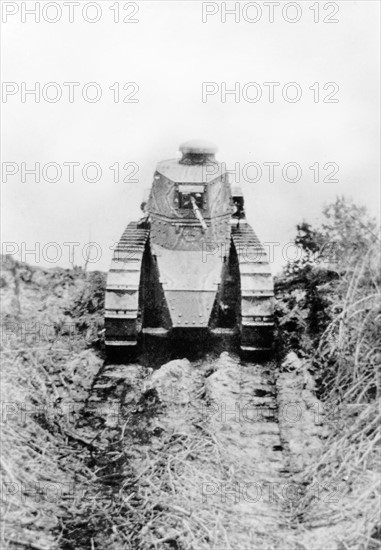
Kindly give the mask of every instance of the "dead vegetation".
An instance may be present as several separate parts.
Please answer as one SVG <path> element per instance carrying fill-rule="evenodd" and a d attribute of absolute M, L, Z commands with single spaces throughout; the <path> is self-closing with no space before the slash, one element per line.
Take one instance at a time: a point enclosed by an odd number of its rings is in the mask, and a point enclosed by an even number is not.
<path fill-rule="evenodd" d="M 293 329 L 299 336 L 296 347 L 308 363 L 308 368 L 316 383 L 316 393 L 325 405 L 322 413 L 330 434 L 314 462 L 305 469 L 304 475 L 309 484 L 326 495 L 322 500 L 308 496 L 300 502 L 295 514 L 302 514 L 305 527 L 313 525 L 317 517 L 322 517 L 331 524 L 344 521 L 346 525 L 339 540 L 343 549 L 380 549 L 380 417 L 381 314 L 380 241 L 375 223 L 368 218 L 364 210 L 343 199 L 339 199 L 326 210 L 326 222 L 320 231 L 313 230 L 306 224 L 302 225 L 297 241 L 302 247 L 305 243 L 303 262 L 293 267 L 280 282 L 278 289 L 281 295 L 280 327 L 285 327 L 282 344 L 285 348 L 295 343 Z M 309 251 L 317 251 L 317 242 L 335 242 L 333 262 L 311 262 Z"/>
<path fill-rule="evenodd" d="M 279 373 L 273 365 L 261 369 L 264 379 L 259 379 L 256 365 L 239 365 L 238 359 L 227 355 L 191 364 L 186 360 L 169 363 L 156 371 L 139 365 L 115 365 L 104 363 L 101 340 L 104 275 L 64 270 L 46 271 L 6 261 L 1 281 L 2 308 L 2 454 L 1 458 L 3 519 L 1 539 L 4 548 L 48 550 L 128 549 L 189 550 L 254 550 L 376 550 L 381 548 L 379 525 L 380 484 L 380 296 L 379 247 L 373 236 L 375 228 L 362 211 L 341 200 L 327 209 L 327 224 L 317 231 L 302 223 L 296 242 L 304 249 L 301 263 L 289 267 L 277 285 Z M 252 397 L 257 407 L 265 406 L 271 415 L 252 422 L 219 421 L 222 402 L 233 410 L 235 403 L 246 404 Z M 272 482 L 275 488 L 272 498 L 243 498 L 237 488 L 257 483 L 262 489 Z M 336 243 L 334 262 L 319 260 L 319 251 L 326 239 Z M 284 417 L 284 407 L 292 401 L 303 413 L 297 421 Z M 297 498 L 284 498 L 285 483 L 297 489 Z"/>
<path fill-rule="evenodd" d="M 316 483 L 323 485 L 329 483 L 343 487 L 336 502 L 330 502 L 325 512 L 333 518 L 345 517 L 348 522 L 348 528 L 343 536 L 344 548 L 378 548 L 380 544 L 379 519 L 381 515 L 380 500 L 380 466 L 381 418 L 380 403 L 381 327 L 381 302 L 379 246 L 372 246 L 363 256 L 350 263 L 337 285 L 335 293 L 337 297 L 333 305 L 337 313 L 321 336 L 318 348 L 312 359 L 312 367 L 320 381 L 319 390 L 329 414 L 331 433 L 321 454 L 315 464 L 305 473 Z M 314 516 L 316 511 L 313 505 L 308 515 Z"/>
<path fill-rule="evenodd" d="M 92 381 L 103 362 L 91 352 L 85 351 L 90 343 L 82 333 L 75 328 L 75 320 L 70 313 L 72 303 L 94 277 L 80 273 L 74 274 L 64 270 L 47 271 L 17 263 L 10 258 L 2 258 L 2 324 L 1 329 L 2 363 L 1 390 L 2 412 L 1 426 L 2 430 L 1 478 L 2 501 L 2 548 L 29 548 L 47 550 L 58 548 L 62 529 L 62 518 L 66 516 L 77 480 L 77 471 L 81 477 L 86 475 L 80 451 L 86 443 L 75 429 L 76 416 L 82 407 Z M 88 316 L 89 326 L 97 326 L 99 311 L 93 320 Z"/>

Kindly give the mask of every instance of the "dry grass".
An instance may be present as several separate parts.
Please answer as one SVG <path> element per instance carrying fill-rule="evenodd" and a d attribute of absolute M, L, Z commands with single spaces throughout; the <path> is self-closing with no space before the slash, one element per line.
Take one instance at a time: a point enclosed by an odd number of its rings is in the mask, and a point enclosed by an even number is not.
<path fill-rule="evenodd" d="M 62 514 L 62 507 L 67 496 L 75 465 L 70 457 L 72 450 L 68 445 L 59 411 L 54 409 L 54 403 L 57 403 L 58 391 L 46 368 L 47 357 L 45 352 L 43 362 L 39 352 L 18 352 L 10 348 L 3 350 L 1 396 L 3 409 L 1 470 L 2 484 L 3 525 L 1 538 L 3 548 L 29 547 L 50 550 L 57 547 L 57 539 L 52 533 L 58 529 L 58 519 Z"/>
<path fill-rule="evenodd" d="M 331 428 L 331 434 L 315 464 L 305 473 L 311 484 L 318 484 L 325 496 L 317 502 L 309 492 L 307 497 L 301 501 L 296 514 L 302 514 L 306 526 L 314 524 L 318 517 L 330 518 L 331 522 L 345 521 L 347 526 L 341 542 L 344 549 L 375 549 L 381 547 L 379 526 L 380 510 L 380 447 L 381 438 L 380 425 L 381 415 L 380 411 L 381 317 L 380 253 L 379 246 L 372 246 L 361 259 L 357 256 L 348 259 L 341 277 L 334 287 L 333 319 L 322 336 L 317 350 L 313 358 L 313 365 L 320 378 L 320 396 L 325 402 L 326 421 Z M 336 487 L 335 499 L 328 495 L 327 491 Z"/>
<path fill-rule="evenodd" d="M 3 525 L 1 539 L 4 549 L 29 548 L 38 550 L 103 548 L 182 549 L 237 548 L 229 533 L 242 533 L 246 520 L 228 512 L 234 503 L 217 498 L 200 505 L 200 489 L 203 483 L 223 484 L 232 481 L 227 453 L 210 429 L 196 422 L 191 430 L 164 434 L 160 438 L 150 436 L 151 420 L 160 416 L 160 409 L 145 396 L 138 415 L 133 397 L 129 403 L 116 379 L 113 387 L 105 387 L 106 398 L 127 404 L 117 426 L 108 426 L 88 408 L 75 428 L 62 411 L 61 403 L 75 398 L 84 404 L 90 392 L 89 376 L 73 366 L 87 345 L 76 342 L 64 352 L 45 342 L 33 348 L 17 338 L 4 343 L 2 377 L 3 424 L 1 467 L 3 496 Z M 320 380 L 319 396 L 325 403 L 325 420 L 331 429 L 322 451 L 304 473 L 309 483 L 304 496 L 285 517 L 285 529 L 270 528 L 256 533 L 249 549 L 311 548 L 303 542 L 303 533 L 314 538 L 314 528 L 337 526 L 338 547 L 342 550 L 379 549 L 380 471 L 380 389 L 379 368 L 381 355 L 380 332 L 381 321 L 380 302 L 379 250 L 373 246 L 363 258 L 350 257 L 342 267 L 340 279 L 328 283 L 331 321 L 322 336 L 311 363 Z M 88 308 L 99 314 L 99 302 L 91 303 L 95 293 L 82 285 L 76 314 L 86 328 Z M 18 305 L 13 311 L 30 319 L 31 312 L 25 309 L 25 286 L 21 282 L 15 289 Z M 131 380 L 136 395 L 140 394 L 138 378 Z M 35 302 L 41 299 L 34 288 L 28 291 Z M 49 289 L 44 286 L 43 293 L 49 295 Z M 35 414 L 22 413 L 33 409 Z"/>
<path fill-rule="evenodd" d="M 62 333 L 62 324 L 71 323 L 74 327 L 74 319 L 67 312 L 71 307 L 72 300 L 87 283 L 83 274 L 77 280 L 68 272 L 61 270 L 49 272 L 2 258 L 2 279 L 1 294 L 2 302 L 1 335 L 2 360 L 1 381 L 1 400 L 2 404 L 1 437 L 2 442 L 0 464 L 2 501 L 1 548 L 30 548 L 40 550 L 52 550 L 59 547 L 62 531 L 62 518 L 70 512 L 73 500 L 73 490 L 76 483 L 76 472 L 82 471 L 85 479 L 87 475 L 83 463 L 83 446 L 80 435 L 76 434 L 73 415 L 69 413 L 75 400 L 78 404 L 86 398 L 87 390 L 81 380 L 88 381 L 95 372 L 86 372 L 86 366 L 97 368 L 96 361 L 85 363 L 87 342 L 80 332 Z M 79 356 L 84 373 L 76 385 L 73 369 Z M 39 333 L 40 327 L 48 327 L 48 332 Z"/>

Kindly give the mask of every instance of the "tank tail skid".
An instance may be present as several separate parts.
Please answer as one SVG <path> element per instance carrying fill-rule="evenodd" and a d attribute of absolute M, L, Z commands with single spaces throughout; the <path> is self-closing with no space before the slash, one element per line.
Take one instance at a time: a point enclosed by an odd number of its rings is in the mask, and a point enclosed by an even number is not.
<path fill-rule="evenodd" d="M 130 222 L 126 228 L 114 252 L 113 258 L 107 280 L 105 303 L 105 343 L 107 348 L 131 347 L 136 345 L 138 336 L 141 331 L 140 288 L 143 257 L 150 230 L 139 228 L 136 222 Z"/>
<path fill-rule="evenodd" d="M 242 223 L 236 227 L 232 227 L 232 239 L 238 259 L 240 278 L 240 291 L 241 299 L 240 316 L 241 350 L 245 352 L 253 352 L 270 351 L 272 346 L 274 321 L 273 317 L 274 297 L 272 276 L 267 254 L 251 226 L 246 223 Z"/>

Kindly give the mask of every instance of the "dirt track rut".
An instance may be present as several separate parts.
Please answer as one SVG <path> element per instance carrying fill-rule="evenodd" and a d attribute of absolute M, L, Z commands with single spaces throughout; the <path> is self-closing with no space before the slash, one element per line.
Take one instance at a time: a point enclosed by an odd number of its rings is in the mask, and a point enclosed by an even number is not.
<path fill-rule="evenodd" d="M 94 475 L 88 492 L 102 496 L 108 517 L 113 519 L 111 527 L 105 517 L 106 528 L 98 532 L 93 521 L 78 531 L 73 522 L 67 531 L 68 540 L 77 537 L 78 548 L 85 547 L 88 528 L 95 548 L 107 544 L 110 549 L 130 548 L 247 550 L 273 548 L 296 548 L 290 521 L 288 492 L 290 483 L 290 456 L 285 455 L 278 408 L 275 364 L 271 362 L 264 364 L 242 363 L 238 357 L 224 352 L 218 357 L 207 357 L 201 361 L 173 360 L 156 370 L 136 365 L 106 365 L 95 379 L 81 422 L 77 427 L 88 440 L 93 440 L 94 448 L 90 465 Z"/>

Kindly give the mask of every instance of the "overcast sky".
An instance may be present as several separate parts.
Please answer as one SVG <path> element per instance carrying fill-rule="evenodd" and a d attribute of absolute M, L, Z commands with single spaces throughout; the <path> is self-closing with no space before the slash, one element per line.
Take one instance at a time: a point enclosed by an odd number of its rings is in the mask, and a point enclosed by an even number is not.
<path fill-rule="evenodd" d="M 202 3 L 193 1 L 139 2 L 136 15 L 120 1 L 120 22 L 115 24 L 115 2 L 97 2 L 102 17 L 95 24 L 83 20 L 83 1 L 77 9 L 74 22 L 70 24 L 68 8 L 64 9 L 60 22 L 36 22 L 20 9 L 2 25 L 2 81 L 17 83 L 6 88 L 13 93 L 2 99 L 2 162 L 13 162 L 19 171 L 2 184 L 2 241 L 43 247 L 49 242 L 81 242 L 78 252 L 90 239 L 102 247 L 102 257 L 92 268 L 107 270 L 112 253 L 110 249 L 128 222 L 138 217 L 143 190 L 150 186 L 156 161 L 174 157 L 180 142 L 197 137 L 215 142 L 219 148 L 218 159 L 232 169 L 240 162 L 240 179 L 245 193 L 249 220 L 263 241 L 285 243 L 293 239 L 296 224 L 303 219 L 317 224 L 323 204 L 333 200 L 338 193 L 350 196 L 377 214 L 379 202 L 379 1 L 349 1 L 335 2 L 340 9 L 333 15 L 335 3 L 320 2 L 320 12 L 309 9 L 315 3 L 300 1 L 301 19 L 293 24 L 282 18 L 283 3 L 274 12 L 274 23 L 269 22 L 268 8 L 261 2 L 262 15 L 255 24 L 244 19 L 255 19 L 255 6 L 242 13 L 239 22 L 229 15 L 225 23 L 221 21 L 222 4 L 209 3 L 209 10 L 218 12 L 202 22 Z M 22 81 L 30 89 L 37 83 L 57 82 L 63 93 L 62 99 L 50 104 L 42 95 L 39 103 L 29 94 L 22 103 Z M 120 180 L 128 174 L 122 167 L 127 163 L 138 164 L 137 182 L 114 182 L 114 173 L 109 166 L 120 164 Z M 84 164 L 95 162 L 103 169 L 100 182 L 85 182 L 81 173 Z M 81 90 L 88 82 L 97 82 L 103 98 L 93 104 L 83 99 Z M 60 182 L 49 182 L 42 172 L 43 164 L 57 162 L 64 171 Z M 285 181 L 281 168 L 292 161 L 299 164 L 303 174 L 298 182 Z M 20 182 L 21 162 L 29 169 L 40 161 L 42 181 L 37 184 L 30 175 Z M 337 163 L 339 182 L 315 182 L 317 162 L 320 180 L 329 175 Z M 245 165 L 256 162 L 263 168 L 262 178 L 254 184 L 253 168 L 245 172 Z M 115 91 L 108 88 L 119 82 L 121 100 L 126 96 L 139 102 L 114 102 Z M 72 183 L 63 162 L 81 163 Z M 240 96 L 221 96 L 224 81 L 229 90 L 239 83 Z M 265 162 L 278 162 L 274 182 L 270 182 Z M 203 82 L 214 82 L 215 94 L 202 98 Z M 68 102 L 68 87 L 63 82 L 78 82 L 73 103 Z M 272 103 L 265 82 L 277 82 Z M 299 17 L 292 7 L 284 13 L 288 20 Z M 53 5 L 44 15 L 52 20 L 57 14 Z M 69 266 L 67 250 L 57 265 Z M 96 18 L 95 8 L 88 8 L 87 19 Z M 52 100 L 57 86 L 44 91 Z M 139 23 L 122 23 L 124 17 L 138 19 Z M 2 2 L 9 11 L 13 11 L 15 2 Z M 260 100 L 252 102 L 258 88 L 263 93 Z M 298 89 L 302 94 L 299 101 L 291 102 Z M 339 23 L 324 23 L 322 19 L 338 19 Z M 289 179 L 295 176 L 292 167 L 286 174 Z M 124 83 L 136 82 L 124 92 Z M 83 266 L 79 251 L 75 260 Z M 96 88 L 86 89 L 91 98 Z M 24 259 L 35 264 L 33 255 Z M 297 88 L 284 86 L 295 81 Z M 279 254 L 274 269 L 281 264 Z"/>

